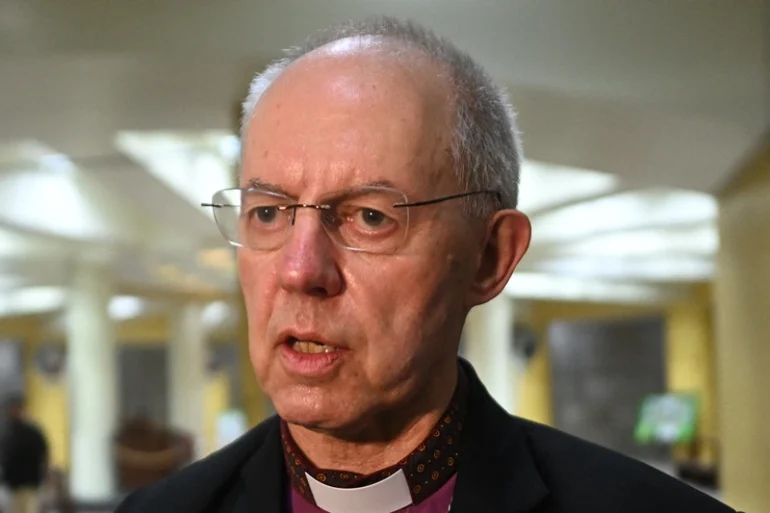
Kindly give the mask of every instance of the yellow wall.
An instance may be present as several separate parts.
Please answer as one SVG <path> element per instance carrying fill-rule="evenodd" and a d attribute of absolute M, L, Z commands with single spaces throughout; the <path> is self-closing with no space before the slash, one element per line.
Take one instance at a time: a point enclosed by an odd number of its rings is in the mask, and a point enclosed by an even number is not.
<path fill-rule="evenodd" d="M 720 244 L 714 288 L 715 310 L 715 330 L 719 414 L 721 488 L 725 500 L 734 508 L 744 511 L 767 511 L 770 504 L 770 431 L 767 426 L 770 415 L 770 371 L 768 367 L 770 360 L 770 249 L 770 132 L 768 132 L 761 147 L 748 159 L 736 178 L 720 196 L 719 230 Z"/>
<path fill-rule="evenodd" d="M 208 454 L 216 450 L 217 446 L 217 421 L 219 416 L 230 408 L 231 404 L 229 376 L 226 373 L 220 372 L 209 377 L 207 381 L 204 396 L 204 454 Z"/>
<path fill-rule="evenodd" d="M 553 425 L 553 417 L 551 387 L 550 363 L 547 344 L 542 344 L 528 365 L 518 383 L 516 392 L 517 416 L 548 425 Z M 538 335 L 540 341 L 544 342 L 545 338 Z"/>
<path fill-rule="evenodd" d="M 718 442 L 716 400 L 715 361 L 712 333 L 712 315 L 708 291 L 705 296 L 697 297 L 692 300 L 671 306 L 667 312 L 666 337 L 667 381 L 669 391 L 694 393 L 699 400 L 698 443 L 692 452 L 690 447 L 676 447 L 674 451 L 675 460 L 684 461 L 694 459 L 707 467 L 716 463 Z"/>

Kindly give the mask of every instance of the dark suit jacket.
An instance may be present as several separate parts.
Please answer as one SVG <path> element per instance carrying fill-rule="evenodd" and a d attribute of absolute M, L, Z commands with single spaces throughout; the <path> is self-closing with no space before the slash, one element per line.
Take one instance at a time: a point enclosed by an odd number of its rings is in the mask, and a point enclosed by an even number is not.
<path fill-rule="evenodd" d="M 469 364 L 461 362 L 469 378 L 468 414 L 462 440 L 463 446 L 451 513 L 734 513 L 732 509 L 669 476 L 639 462 L 550 428 L 510 416 L 490 396 Z M 286 513 L 287 486 L 279 430 L 279 419 L 274 417 L 265 421 L 234 443 L 205 459 L 191 465 L 170 478 L 128 497 L 115 513 Z"/>
<path fill-rule="evenodd" d="M 45 437 L 40 429 L 35 425 L 25 420 L 12 420 L 9 425 L 8 432 L 2 443 L 2 462 L 3 480 L 11 490 L 22 488 L 39 488 L 43 483 L 45 476 L 45 470 L 48 454 L 48 445 Z"/>

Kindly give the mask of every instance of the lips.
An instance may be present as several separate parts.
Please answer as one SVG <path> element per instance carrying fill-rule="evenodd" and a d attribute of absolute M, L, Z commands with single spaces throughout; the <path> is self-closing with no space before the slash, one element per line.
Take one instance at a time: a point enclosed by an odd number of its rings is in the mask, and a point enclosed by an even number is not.
<path fill-rule="evenodd" d="M 290 375 L 300 377 L 304 379 L 319 379 L 331 376 L 344 360 L 347 353 L 346 348 L 329 340 L 317 333 L 284 332 L 279 339 L 278 350 L 279 358 L 284 368 Z"/>

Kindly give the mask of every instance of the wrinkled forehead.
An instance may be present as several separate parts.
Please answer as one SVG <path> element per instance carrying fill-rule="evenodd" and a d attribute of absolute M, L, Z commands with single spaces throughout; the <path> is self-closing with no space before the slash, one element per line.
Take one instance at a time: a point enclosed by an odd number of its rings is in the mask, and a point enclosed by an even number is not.
<path fill-rule="evenodd" d="M 416 61 L 373 43 L 336 42 L 311 53 L 289 66 L 263 95 L 256 107 L 245 131 L 242 178 L 275 182 L 287 189 L 343 189 L 360 183 L 390 181 L 409 189 L 425 188 L 444 175 L 450 153 L 452 113 L 450 89 L 440 67 L 423 57 Z"/>

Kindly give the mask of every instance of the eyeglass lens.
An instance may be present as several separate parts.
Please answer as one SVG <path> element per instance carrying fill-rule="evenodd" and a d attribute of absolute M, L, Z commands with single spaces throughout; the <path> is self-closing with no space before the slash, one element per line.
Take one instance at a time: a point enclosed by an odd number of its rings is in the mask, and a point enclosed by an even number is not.
<path fill-rule="evenodd" d="M 407 202 L 404 193 L 386 188 L 368 187 L 319 197 L 315 205 L 301 205 L 282 195 L 258 189 L 231 189 L 218 192 L 213 201 L 223 207 L 215 209 L 216 221 L 224 236 L 234 244 L 257 250 L 273 250 L 283 245 L 290 235 L 292 226 L 303 215 L 303 210 L 317 210 L 323 227 L 334 242 L 348 249 L 376 253 L 388 253 L 397 250 L 406 238 L 409 226 L 409 208 L 393 206 Z M 322 204 L 325 208 L 319 209 Z"/>

